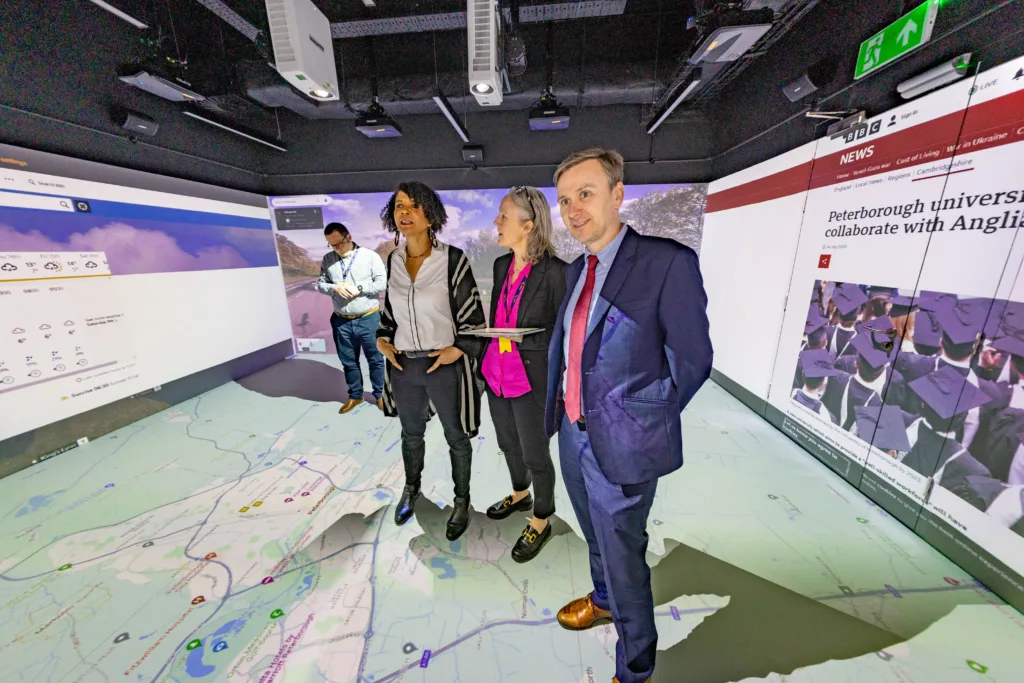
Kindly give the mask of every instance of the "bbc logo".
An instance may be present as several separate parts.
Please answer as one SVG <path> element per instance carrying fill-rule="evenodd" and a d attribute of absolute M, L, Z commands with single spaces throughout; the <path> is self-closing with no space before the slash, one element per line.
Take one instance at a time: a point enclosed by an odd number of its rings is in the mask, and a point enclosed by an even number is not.
<path fill-rule="evenodd" d="M 869 126 L 867 125 L 861 126 L 844 135 L 844 142 L 849 143 L 866 138 L 879 132 L 882 126 L 882 121 L 879 119 L 872 122 Z"/>

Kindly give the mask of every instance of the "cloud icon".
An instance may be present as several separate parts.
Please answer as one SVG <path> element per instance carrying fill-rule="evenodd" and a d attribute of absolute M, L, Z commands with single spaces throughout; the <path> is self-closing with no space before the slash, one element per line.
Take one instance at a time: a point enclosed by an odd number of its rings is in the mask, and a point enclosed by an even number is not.
<path fill-rule="evenodd" d="M 47 330 L 51 329 L 51 326 L 47 324 L 42 324 L 39 329 L 42 330 Z"/>
<path fill-rule="evenodd" d="M 88 268 L 96 268 L 98 267 L 96 263 L 92 261 L 89 261 L 84 265 Z"/>
<path fill-rule="evenodd" d="M 49 262 L 45 264 L 44 268 L 48 270 L 56 270 L 60 267 L 57 263 L 53 262 Z"/>
<path fill-rule="evenodd" d="M 76 324 L 74 323 L 76 322 L 69 320 L 64 323 L 64 326 L 72 326 Z"/>
<path fill-rule="evenodd" d="M 1 266 L 0 265 L 0 270 L 11 272 L 10 271 L 18 270 L 16 265 L 9 263 L 6 263 Z"/>
<path fill-rule="evenodd" d="M 19 328 L 15 328 L 12 332 L 14 334 L 22 334 L 26 332 L 23 328 L 17 327 Z"/>

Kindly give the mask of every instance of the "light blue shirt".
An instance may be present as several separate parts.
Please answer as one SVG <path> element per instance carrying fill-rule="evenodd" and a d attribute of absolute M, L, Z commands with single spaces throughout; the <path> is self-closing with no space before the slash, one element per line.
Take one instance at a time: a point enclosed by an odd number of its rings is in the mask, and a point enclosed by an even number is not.
<path fill-rule="evenodd" d="M 612 241 L 596 254 L 598 262 L 595 272 L 594 289 L 589 308 L 587 322 L 587 333 L 589 334 L 593 321 L 593 314 L 605 282 L 628 229 L 624 224 L 618 234 Z M 563 321 L 564 332 L 563 355 L 566 368 L 568 364 L 570 339 L 573 313 L 579 300 L 585 285 L 588 270 L 589 250 L 584 255 L 584 265 L 579 278 L 573 290 L 566 309 Z M 563 374 L 563 393 L 566 389 L 567 372 Z"/>
<path fill-rule="evenodd" d="M 386 290 L 387 282 L 386 266 L 380 256 L 373 250 L 358 247 L 343 258 L 333 251 L 329 251 L 322 259 L 321 274 L 316 286 L 319 291 L 332 297 L 334 310 L 339 315 L 349 316 L 366 314 L 379 306 L 379 294 Z M 343 297 L 334 292 L 334 288 L 344 282 L 362 290 L 359 295 L 349 298 Z"/>

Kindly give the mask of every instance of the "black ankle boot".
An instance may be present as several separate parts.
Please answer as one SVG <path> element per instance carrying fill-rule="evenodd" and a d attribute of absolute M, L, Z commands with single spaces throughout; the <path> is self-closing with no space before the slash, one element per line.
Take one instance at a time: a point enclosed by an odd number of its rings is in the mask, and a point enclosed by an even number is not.
<path fill-rule="evenodd" d="M 420 493 L 418 486 L 405 485 L 404 489 L 398 505 L 396 506 L 394 518 L 396 525 L 400 526 L 405 524 L 414 514 L 414 505 Z"/>
<path fill-rule="evenodd" d="M 449 541 L 455 541 L 463 534 L 468 526 L 470 516 L 469 509 L 469 497 L 463 498 L 456 497 L 452 514 L 447 524 L 446 532 L 446 536 Z"/>

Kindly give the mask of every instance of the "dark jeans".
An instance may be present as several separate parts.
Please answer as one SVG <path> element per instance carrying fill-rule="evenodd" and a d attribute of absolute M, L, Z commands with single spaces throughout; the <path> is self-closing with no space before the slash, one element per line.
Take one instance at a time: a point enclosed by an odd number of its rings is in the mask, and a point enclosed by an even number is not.
<path fill-rule="evenodd" d="M 403 369 L 391 368 L 391 386 L 402 430 L 402 451 L 407 485 L 419 487 L 425 459 L 425 436 L 428 414 L 428 405 L 432 404 L 441 422 L 450 453 L 455 497 L 469 498 L 472 451 L 472 445 L 461 424 L 459 404 L 461 361 L 440 367 L 428 375 L 427 370 L 436 362 L 435 358 L 411 358 L 400 354 L 396 359 Z"/>
<path fill-rule="evenodd" d="M 360 348 L 365 353 L 369 367 L 373 395 L 376 400 L 383 394 L 384 378 L 384 366 L 385 360 L 376 347 L 376 334 L 380 320 L 380 312 L 375 313 L 351 320 L 332 314 L 330 321 L 339 358 L 342 364 L 351 399 L 361 399 L 363 395 L 363 380 L 359 362 Z"/>
<path fill-rule="evenodd" d="M 534 496 L 533 514 L 539 519 L 546 519 L 555 512 L 554 496 L 555 472 L 549 449 L 550 441 L 545 433 L 544 407 L 538 404 L 536 397 L 532 392 L 520 397 L 510 398 L 499 397 L 488 387 L 489 406 L 499 446 L 504 454 L 515 492 L 528 490 L 532 481 Z"/>

